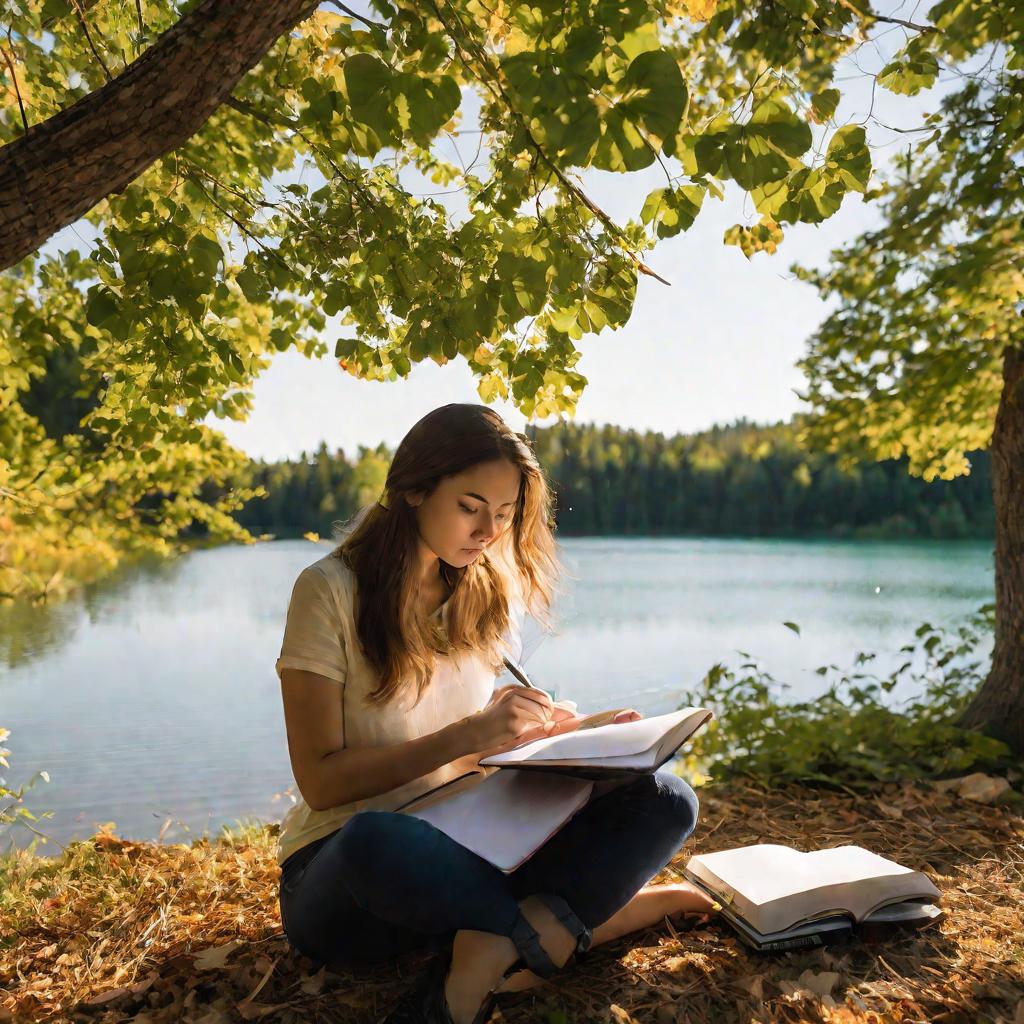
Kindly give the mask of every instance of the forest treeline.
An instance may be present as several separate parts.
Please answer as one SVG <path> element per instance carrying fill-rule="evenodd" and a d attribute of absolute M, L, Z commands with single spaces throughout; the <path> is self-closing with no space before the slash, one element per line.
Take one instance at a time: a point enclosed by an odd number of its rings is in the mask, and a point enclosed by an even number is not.
<path fill-rule="evenodd" d="M 743 421 L 694 434 L 670 436 L 607 425 L 564 423 L 528 431 L 556 495 L 556 520 L 561 535 L 678 535 L 956 539 L 992 537 L 994 526 L 989 453 L 971 453 L 971 474 L 948 481 L 927 482 L 908 474 L 905 460 L 864 463 L 844 471 L 835 456 L 800 448 L 795 422 L 762 426 Z M 241 484 L 265 487 L 268 497 L 251 501 L 234 515 L 251 532 L 287 537 L 311 531 L 330 537 L 333 525 L 381 495 L 392 453 L 386 446 L 360 447 L 353 459 L 322 444 L 318 450 L 290 461 L 251 463 Z"/>

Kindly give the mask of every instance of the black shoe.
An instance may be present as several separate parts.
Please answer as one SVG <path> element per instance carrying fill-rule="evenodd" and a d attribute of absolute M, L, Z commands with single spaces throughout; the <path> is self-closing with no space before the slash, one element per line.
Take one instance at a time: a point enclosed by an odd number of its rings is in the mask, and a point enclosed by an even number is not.
<path fill-rule="evenodd" d="M 452 949 L 449 945 L 430 965 L 422 978 L 400 1001 L 380 1024 L 454 1024 L 445 997 L 445 984 L 452 957 Z M 473 1020 L 473 1024 L 486 1024 L 492 1014 L 496 1001 L 494 992 L 488 994 Z"/>

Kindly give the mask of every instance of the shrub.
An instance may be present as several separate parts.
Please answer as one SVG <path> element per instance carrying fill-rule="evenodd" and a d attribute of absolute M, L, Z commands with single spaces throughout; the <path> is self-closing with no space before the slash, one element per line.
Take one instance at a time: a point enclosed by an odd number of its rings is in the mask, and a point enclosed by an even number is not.
<path fill-rule="evenodd" d="M 779 683 L 746 652 L 738 652 L 745 660 L 736 669 L 715 663 L 695 690 L 686 691 L 682 705 L 711 707 L 718 717 L 694 737 L 684 768 L 696 774 L 717 779 L 741 777 L 772 787 L 798 781 L 849 787 L 868 787 L 879 781 L 949 777 L 973 771 L 1005 768 L 1013 758 L 1006 744 L 978 732 L 959 728 L 956 722 L 976 688 L 982 683 L 987 660 L 977 653 L 993 629 L 994 605 L 985 605 L 954 630 L 944 630 L 925 623 L 916 630 L 914 642 L 900 648 L 907 657 L 897 670 L 881 678 L 865 668 L 877 655 L 859 652 L 852 670 L 843 672 L 832 664 L 816 670 L 829 684 L 825 693 L 812 699 L 788 703 L 778 698 L 787 685 Z M 896 690 L 911 695 L 899 699 Z"/>

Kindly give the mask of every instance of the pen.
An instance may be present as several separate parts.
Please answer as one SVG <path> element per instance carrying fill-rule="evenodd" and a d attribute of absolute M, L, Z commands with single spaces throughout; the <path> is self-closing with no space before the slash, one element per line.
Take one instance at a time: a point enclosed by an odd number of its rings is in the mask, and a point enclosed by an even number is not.
<path fill-rule="evenodd" d="M 531 682 L 523 670 L 513 663 L 508 657 L 504 657 L 504 664 L 515 678 L 526 687 L 536 689 L 542 689 Z"/>

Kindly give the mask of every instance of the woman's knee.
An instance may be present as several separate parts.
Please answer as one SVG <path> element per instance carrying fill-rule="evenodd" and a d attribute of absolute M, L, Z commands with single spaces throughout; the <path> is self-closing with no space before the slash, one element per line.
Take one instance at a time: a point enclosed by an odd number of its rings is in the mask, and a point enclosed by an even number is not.
<path fill-rule="evenodd" d="M 679 776 L 670 772 L 656 772 L 655 776 L 661 797 L 666 809 L 681 831 L 684 841 L 695 830 L 699 812 L 699 800 L 691 786 Z"/>
<path fill-rule="evenodd" d="M 660 769 L 655 773 L 645 776 L 638 785 L 642 800 L 644 812 L 655 817 L 666 824 L 674 833 L 680 846 L 695 830 L 699 809 L 699 801 L 692 787 L 683 779 L 670 770 Z"/>

